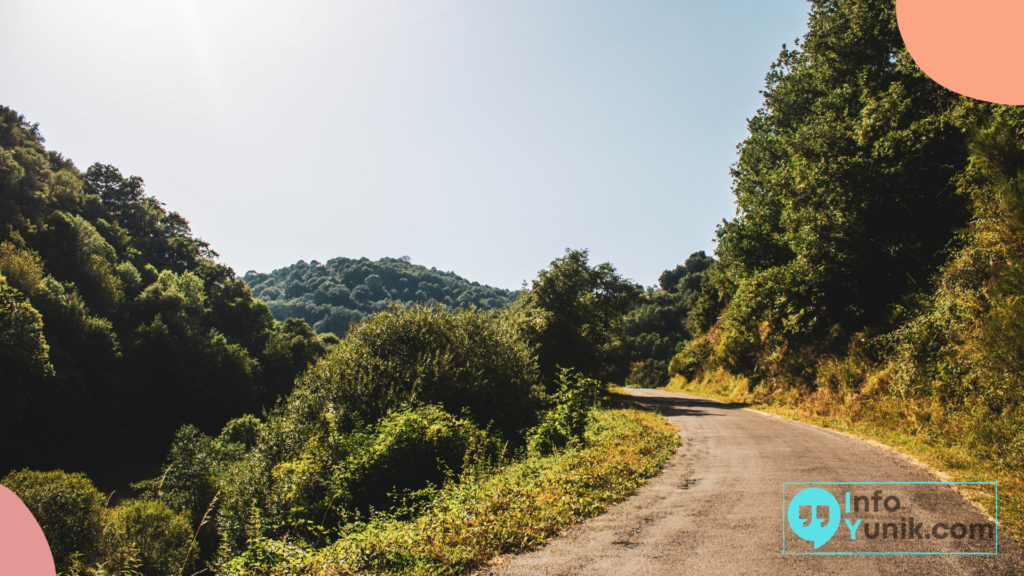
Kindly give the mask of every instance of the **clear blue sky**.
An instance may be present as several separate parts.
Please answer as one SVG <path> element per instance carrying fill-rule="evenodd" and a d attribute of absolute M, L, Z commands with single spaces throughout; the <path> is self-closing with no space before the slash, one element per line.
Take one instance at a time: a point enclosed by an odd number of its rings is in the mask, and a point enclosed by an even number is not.
<path fill-rule="evenodd" d="M 809 4 L 803 0 L 291 0 L 61 0 L 0 2 L 0 101 L 39 123 L 49 148 L 61 151 L 83 169 L 98 160 L 145 179 L 148 192 L 182 214 L 236 272 L 271 270 L 300 260 L 400 256 L 494 286 L 516 289 L 569 247 L 590 249 L 593 262 L 611 261 L 624 275 L 647 286 L 695 250 L 712 251 L 715 225 L 735 214 L 729 172 L 749 119 L 760 106 L 764 77 L 781 48 L 805 32 Z"/>

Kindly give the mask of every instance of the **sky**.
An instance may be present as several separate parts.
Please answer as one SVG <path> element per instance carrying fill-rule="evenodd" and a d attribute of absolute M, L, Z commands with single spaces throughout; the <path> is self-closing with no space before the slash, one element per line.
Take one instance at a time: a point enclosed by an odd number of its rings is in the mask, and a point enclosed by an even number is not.
<path fill-rule="evenodd" d="M 590 249 L 591 263 L 611 262 L 622 275 L 646 286 L 697 250 L 713 252 L 716 225 L 735 214 L 730 174 L 749 119 L 760 108 L 765 75 L 783 47 L 805 33 L 809 4 L 804 0 L 274 0 L 0 0 L 0 102 L 38 123 L 48 149 L 60 151 L 83 170 L 97 161 L 145 179 L 147 192 L 181 214 L 239 275 L 251 270 L 266 272 L 305 259 L 401 257 L 493 286 L 516 290 L 568 249 Z"/>

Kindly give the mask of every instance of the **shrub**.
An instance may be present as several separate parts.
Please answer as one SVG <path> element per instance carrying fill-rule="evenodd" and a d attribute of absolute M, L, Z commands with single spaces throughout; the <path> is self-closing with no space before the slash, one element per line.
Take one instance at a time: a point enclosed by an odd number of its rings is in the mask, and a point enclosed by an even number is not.
<path fill-rule="evenodd" d="M 511 317 L 463 310 L 396 305 L 350 328 L 348 335 L 300 378 L 293 393 L 266 418 L 253 448 L 236 461 L 202 475 L 212 479 L 205 493 L 211 494 L 215 484 L 222 493 L 215 520 L 221 545 L 216 558 L 221 565 L 245 550 L 249 543 L 263 536 L 317 538 L 315 526 L 333 526 L 346 519 L 349 512 L 390 506 L 399 502 L 387 494 L 444 482 L 446 469 L 459 470 L 472 447 L 489 444 L 482 430 L 492 430 L 495 436 L 521 442 L 526 431 L 535 424 L 544 398 L 531 349 L 520 336 L 520 326 Z M 221 454 L 236 443 L 228 438 L 246 427 L 240 422 L 227 428 L 216 444 Z M 177 476 L 184 470 L 173 467 L 164 486 L 180 499 Z"/>
<path fill-rule="evenodd" d="M 556 405 L 546 413 L 529 438 L 529 450 L 533 453 L 547 454 L 560 448 L 573 446 L 581 442 L 590 419 L 591 412 L 596 405 L 600 385 L 598 381 L 575 374 L 563 369 L 559 376 L 560 390 L 556 396 Z"/>
<path fill-rule="evenodd" d="M 192 533 L 188 520 L 184 515 L 176 514 L 162 503 L 150 501 L 135 501 L 109 511 L 106 521 L 101 544 L 104 572 L 115 574 L 131 571 L 140 572 L 146 576 L 170 576 L 179 574 L 189 559 L 198 558 L 198 548 L 194 545 L 190 548 Z"/>
<path fill-rule="evenodd" d="M 600 513 L 609 504 L 625 496 L 653 474 L 671 457 L 679 443 L 677 431 L 659 416 L 641 411 L 596 411 L 588 426 L 586 449 L 566 450 L 551 456 L 528 458 L 505 466 L 483 477 L 467 477 L 442 489 L 415 519 L 405 521 L 381 514 L 363 526 L 353 528 L 331 546 L 315 553 L 308 561 L 298 554 L 292 557 L 307 563 L 300 569 L 278 562 L 272 574 L 309 574 L 327 576 L 422 574 L 463 574 L 498 556 L 536 545 L 571 524 Z M 260 563 L 247 563 L 242 559 L 231 574 L 263 574 Z"/>
<path fill-rule="evenodd" d="M 448 477 L 460 473 L 466 463 L 475 458 L 486 458 L 497 451 L 497 443 L 470 421 L 453 416 L 433 405 L 394 413 L 383 419 L 371 431 L 358 431 L 346 434 L 320 434 L 311 439 L 299 455 L 277 466 L 274 471 L 276 497 L 289 511 L 288 522 L 330 527 L 354 513 L 365 515 L 372 510 L 387 510 L 402 503 L 403 496 L 426 488 L 440 487 Z"/>
<path fill-rule="evenodd" d="M 249 414 L 233 419 L 226 424 L 217 440 L 222 444 L 240 444 L 247 450 L 252 448 L 256 443 L 263 426 L 263 424 L 257 417 Z"/>
<path fill-rule="evenodd" d="M 301 378 L 285 409 L 285 416 L 296 427 L 306 428 L 306 438 L 322 425 L 328 411 L 341 429 L 352 430 L 357 423 L 374 424 L 389 413 L 411 407 L 440 403 L 449 413 L 460 414 L 465 410 L 480 427 L 494 426 L 513 439 L 521 431 L 533 425 L 540 395 L 536 365 L 530 348 L 521 337 L 518 325 L 508 318 L 465 310 L 451 311 L 439 306 L 430 307 L 394 305 L 370 319 L 353 326 L 345 340 Z"/>
<path fill-rule="evenodd" d="M 161 478 L 140 483 L 134 486 L 143 490 L 149 498 L 158 499 L 175 511 L 188 513 L 194 523 L 198 523 L 217 491 L 217 485 L 214 477 L 219 455 L 215 441 L 191 425 L 185 425 L 179 429 L 172 444 L 164 474 Z"/>
<path fill-rule="evenodd" d="M 458 475 L 469 458 L 486 456 L 496 451 L 495 442 L 482 430 L 469 421 L 446 413 L 438 407 L 429 406 L 392 414 L 379 423 L 373 436 L 364 448 L 354 453 L 336 472 L 333 482 L 337 490 L 352 495 L 353 505 L 364 510 L 370 506 L 380 510 L 397 503 L 389 494 L 404 490 L 414 491 L 431 486 L 440 487 L 449 476 Z"/>
<path fill-rule="evenodd" d="M 217 476 L 231 463 L 229 459 L 240 451 L 223 450 L 219 443 L 191 425 L 185 425 L 177 432 L 167 459 L 164 474 L 159 478 L 148 480 L 136 484 L 132 487 L 141 490 L 145 499 L 159 501 L 176 513 L 184 514 L 189 520 L 191 529 L 197 534 L 197 545 L 211 553 L 216 547 L 219 536 L 215 527 L 215 521 L 219 510 L 218 506 L 220 487 Z"/>
<path fill-rule="evenodd" d="M 660 388 L 667 385 L 669 378 L 667 362 L 653 359 L 648 359 L 639 362 L 633 363 L 631 371 L 625 382 L 625 387 L 644 388 Z"/>
<path fill-rule="evenodd" d="M 668 367 L 668 375 L 680 375 L 687 379 L 694 379 L 704 366 L 706 362 L 710 359 L 713 352 L 713 348 L 710 342 L 706 338 L 698 337 L 688 342 L 680 353 L 673 357 Z"/>
<path fill-rule="evenodd" d="M 272 519 L 271 526 L 283 523 L 287 509 L 282 513 L 279 495 L 273 492 L 273 472 L 279 453 L 271 442 L 269 445 L 259 445 L 244 456 L 242 460 L 228 467 L 220 478 L 221 494 L 221 504 L 218 508 L 215 520 L 215 525 L 220 544 L 216 551 L 215 562 L 223 563 L 245 550 L 250 541 L 263 537 L 265 527 L 262 520 L 253 523 L 253 518 L 260 518 L 263 514 Z"/>
<path fill-rule="evenodd" d="M 48 472 L 26 470 L 9 473 L 0 483 L 18 495 L 35 517 L 43 531 L 54 557 L 55 566 L 58 572 L 69 572 L 82 565 L 90 565 L 98 559 L 101 529 L 101 517 L 104 498 L 85 475 L 78 473 L 66 473 L 60 470 Z"/>

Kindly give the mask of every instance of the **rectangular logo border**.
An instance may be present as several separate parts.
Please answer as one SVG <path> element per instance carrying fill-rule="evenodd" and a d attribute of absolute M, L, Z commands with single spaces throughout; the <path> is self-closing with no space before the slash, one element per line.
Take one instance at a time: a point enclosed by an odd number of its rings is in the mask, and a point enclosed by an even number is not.
<path fill-rule="evenodd" d="M 999 533 L 998 508 L 998 482 L 962 481 L 910 481 L 900 482 L 783 482 L 782 510 L 783 532 L 783 545 L 782 554 L 791 556 L 800 555 L 947 555 L 970 556 L 993 556 L 998 554 Z M 786 530 L 786 485 L 993 485 L 995 489 L 995 552 L 988 552 L 786 552 L 785 548 Z"/>

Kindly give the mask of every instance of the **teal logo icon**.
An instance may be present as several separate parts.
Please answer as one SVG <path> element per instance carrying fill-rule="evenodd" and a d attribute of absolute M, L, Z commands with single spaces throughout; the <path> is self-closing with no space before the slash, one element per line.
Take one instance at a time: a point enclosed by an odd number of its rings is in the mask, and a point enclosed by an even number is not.
<path fill-rule="evenodd" d="M 818 549 L 830 540 L 836 532 L 840 524 L 840 505 L 836 498 L 826 490 L 819 488 L 807 488 L 798 493 L 790 502 L 787 512 L 787 518 L 789 525 L 795 534 L 801 538 L 814 543 L 814 549 Z M 827 507 L 827 519 L 820 515 Z"/>

